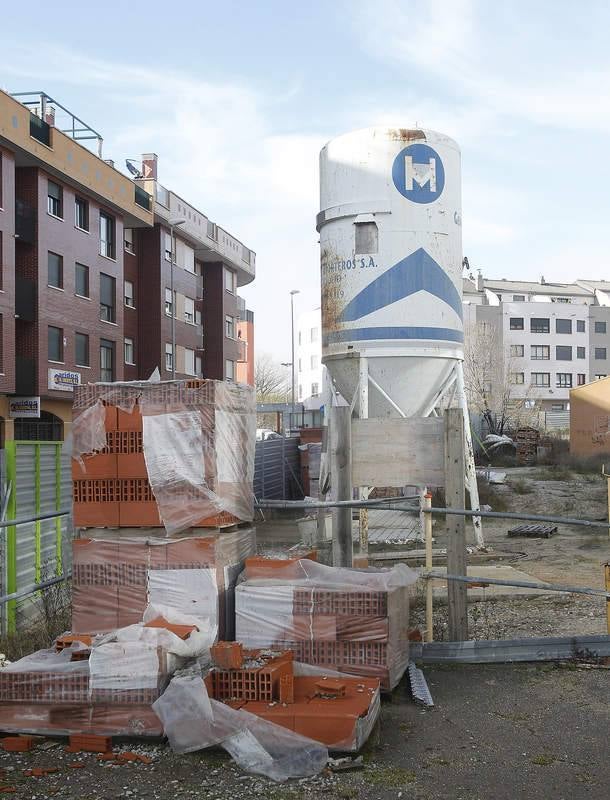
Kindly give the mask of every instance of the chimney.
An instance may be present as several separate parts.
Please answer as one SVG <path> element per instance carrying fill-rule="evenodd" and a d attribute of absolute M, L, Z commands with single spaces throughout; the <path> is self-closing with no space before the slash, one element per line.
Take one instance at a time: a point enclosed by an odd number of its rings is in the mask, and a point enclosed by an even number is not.
<path fill-rule="evenodd" d="M 158 180 L 157 170 L 158 162 L 158 157 L 155 153 L 142 154 L 142 167 L 141 171 L 144 179 L 153 180 Z"/>
<path fill-rule="evenodd" d="M 104 159 L 104 162 L 114 168 L 115 164 L 114 160 L 110 159 Z"/>
<path fill-rule="evenodd" d="M 543 275 L 541 275 L 540 278 L 540 284 L 543 285 L 546 283 Z"/>
<path fill-rule="evenodd" d="M 482 292 L 484 289 L 484 281 L 483 277 L 482 272 L 481 270 L 478 270 L 478 272 L 476 280 L 476 287 L 477 291 Z"/>

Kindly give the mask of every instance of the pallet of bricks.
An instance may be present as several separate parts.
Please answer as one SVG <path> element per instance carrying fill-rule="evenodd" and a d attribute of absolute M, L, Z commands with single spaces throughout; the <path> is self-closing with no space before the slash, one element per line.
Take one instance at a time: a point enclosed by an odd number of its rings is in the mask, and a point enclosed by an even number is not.
<path fill-rule="evenodd" d="M 165 690 L 175 669 L 204 654 L 217 637 L 225 639 L 234 635 L 234 587 L 247 557 L 255 552 L 255 532 L 251 525 L 255 413 L 253 393 L 247 388 L 207 381 L 178 381 L 153 384 L 99 384 L 75 387 L 73 438 L 74 523 L 78 533 L 73 543 L 73 583 L 72 632 L 58 639 L 52 648 L 36 652 L 0 671 L 0 730 L 30 733 L 160 736 L 162 727 L 151 706 Z"/>
<path fill-rule="evenodd" d="M 417 579 L 417 575 L 403 564 L 388 570 L 362 570 L 328 567 L 309 559 L 283 560 L 254 557 L 246 560 L 245 579 L 239 582 L 235 592 L 236 614 L 236 639 L 248 648 L 271 648 L 293 651 L 295 660 L 356 676 L 379 678 L 383 690 L 389 691 L 398 684 L 408 664 L 409 654 L 408 628 L 409 618 L 409 588 Z"/>
<path fill-rule="evenodd" d="M 540 435 L 536 429 L 527 427 L 518 429 L 515 439 L 516 443 L 516 450 L 517 460 L 519 464 L 530 466 L 536 464 L 537 458 L 537 451 Z"/>

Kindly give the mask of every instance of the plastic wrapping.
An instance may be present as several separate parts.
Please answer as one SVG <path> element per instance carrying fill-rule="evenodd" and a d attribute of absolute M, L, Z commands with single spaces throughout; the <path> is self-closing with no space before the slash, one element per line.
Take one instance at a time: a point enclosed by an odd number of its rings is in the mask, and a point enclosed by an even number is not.
<path fill-rule="evenodd" d="M 73 453 L 76 465 L 74 472 L 75 485 L 75 521 L 80 527 L 150 525 L 163 523 L 169 535 L 211 521 L 251 520 L 253 516 L 253 495 L 254 451 L 256 422 L 254 394 L 250 387 L 224 382 L 198 380 L 150 383 L 96 384 L 75 387 L 73 437 Z"/>
<path fill-rule="evenodd" d="M 217 701 L 210 700 L 203 680 L 199 674 L 174 676 L 166 691 L 153 706 L 163 724 L 164 731 L 173 749 L 180 754 L 216 745 L 222 745 L 243 769 L 252 773 L 264 775 L 276 781 L 283 781 L 292 778 L 313 776 L 323 769 L 328 759 L 328 750 L 322 745 L 241 710 L 233 709 Z"/>
<path fill-rule="evenodd" d="M 217 628 L 222 638 L 231 638 L 234 632 L 234 587 L 245 558 L 255 550 L 255 534 L 253 529 L 240 529 L 212 535 L 187 537 L 170 541 L 164 538 L 125 536 L 106 539 L 78 539 L 73 541 L 72 631 L 80 633 L 108 632 L 140 622 L 147 606 L 151 604 L 170 607 L 179 613 L 206 619 Z"/>
<path fill-rule="evenodd" d="M 391 689 L 397 685 L 407 666 L 409 655 L 408 629 L 409 609 L 409 588 L 417 579 L 417 574 L 402 564 L 388 570 L 360 570 L 328 567 L 307 559 L 298 562 L 276 563 L 274 578 L 245 580 L 236 587 L 236 639 L 246 647 L 285 649 L 293 651 L 297 661 L 318 665 L 356 676 L 379 678 L 383 689 Z"/>

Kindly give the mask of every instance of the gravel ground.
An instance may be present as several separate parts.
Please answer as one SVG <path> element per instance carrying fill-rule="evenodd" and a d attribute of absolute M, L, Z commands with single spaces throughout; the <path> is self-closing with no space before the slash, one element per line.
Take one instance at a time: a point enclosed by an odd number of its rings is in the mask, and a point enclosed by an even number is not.
<path fill-rule="evenodd" d="M 253 796 L 275 800 L 385 800 L 402 798 L 468 800 L 531 798 L 535 800 L 578 800 L 607 795 L 610 776 L 607 742 L 610 713 L 608 703 L 610 671 L 562 668 L 551 665 L 493 665 L 426 668 L 426 674 L 436 705 L 431 711 L 413 704 L 403 683 L 383 705 L 380 729 L 364 750 L 364 770 L 278 784 L 240 772 L 221 750 L 176 757 L 165 745 L 126 745 L 116 750 L 134 750 L 154 758 L 153 764 L 102 765 L 93 754 L 76 755 L 65 753 L 63 744 L 25 754 L 0 753 L 0 767 L 7 771 L 0 785 L 14 787 L 15 792 L 6 796 L 36 800 L 58 797 L 67 800 L 112 800 L 125 797 L 134 800 L 179 800 L 183 798 L 204 798 L 211 800 L 250 800 Z M 43 778 L 26 777 L 22 771 L 33 766 L 59 767 L 59 772 Z M 70 763 L 83 763 L 82 769 L 70 768 Z"/>

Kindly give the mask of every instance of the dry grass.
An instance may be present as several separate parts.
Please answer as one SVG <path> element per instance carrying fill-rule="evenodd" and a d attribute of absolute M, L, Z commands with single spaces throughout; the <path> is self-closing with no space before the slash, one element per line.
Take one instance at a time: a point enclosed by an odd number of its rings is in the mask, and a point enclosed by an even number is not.
<path fill-rule="evenodd" d="M 46 648 L 50 646 L 55 638 L 65 632 L 70 630 L 71 622 L 71 588 L 69 583 L 58 583 L 32 596 L 29 601 L 29 606 L 23 616 L 24 620 L 17 633 L 8 634 L 0 638 L 0 650 L 11 661 L 15 661 L 39 649 Z"/>

